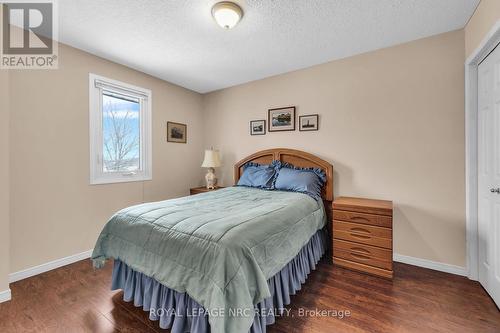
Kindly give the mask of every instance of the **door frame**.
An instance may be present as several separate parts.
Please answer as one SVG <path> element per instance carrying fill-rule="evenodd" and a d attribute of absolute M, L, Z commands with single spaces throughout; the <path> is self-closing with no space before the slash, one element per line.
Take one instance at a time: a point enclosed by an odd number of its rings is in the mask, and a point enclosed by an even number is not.
<path fill-rule="evenodd" d="M 465 63 L 465 107 L 466 169 L 466 265 L 467 275 L 469 279 L 477 281 L 479 276 L 478 253 L 478 177 L 478 109 L 478 67 L 480 63 L 496 46 L 500 41 L 500 21 L 499 19 L 493 27 L 475 50 L 467 59 Z"/>

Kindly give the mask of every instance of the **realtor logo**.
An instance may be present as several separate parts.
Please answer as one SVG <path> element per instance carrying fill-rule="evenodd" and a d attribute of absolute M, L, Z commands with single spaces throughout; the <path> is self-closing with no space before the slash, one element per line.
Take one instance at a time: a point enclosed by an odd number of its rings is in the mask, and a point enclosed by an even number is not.
<path fill-rule="evenodd" d="M 57 42 L 53 41 L 57 39 L 57 22 L 55 14 L 56 4 L 53 0 L 40 1 L 32 0 L 30 1 L 0 2 L 2 9 L 1 17 L 2 19 L 1 30 L 2 28 L 1 58 L 0 67 L 11 69 L 56 69 L 58 64 L 57 61 Z"/>

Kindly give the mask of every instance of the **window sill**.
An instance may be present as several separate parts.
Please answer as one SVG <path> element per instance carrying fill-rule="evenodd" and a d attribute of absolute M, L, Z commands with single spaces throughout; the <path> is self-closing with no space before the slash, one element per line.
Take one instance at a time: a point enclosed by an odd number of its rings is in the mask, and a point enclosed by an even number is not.
<path fill-rule="evenodd" d="M 124 177 L 108 178 L 103 178 L 91 179 L 90 184 L 91 185 L 103 185 L 107 184 L 124 183 L 137 182 L 148 181 L 152 180 L 152 176 L 136 176 L 132 177 L 128 176 L 122 176 Z"/>

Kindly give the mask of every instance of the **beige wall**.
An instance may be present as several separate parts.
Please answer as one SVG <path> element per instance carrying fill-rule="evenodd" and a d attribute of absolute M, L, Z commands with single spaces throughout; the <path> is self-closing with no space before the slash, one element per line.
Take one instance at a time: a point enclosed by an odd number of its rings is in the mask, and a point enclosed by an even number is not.
<path fill-rule="evenodd" d="M 8 80 L 7 71 L 0 71 L 1 105 L 2 119 L 8 119 L 8 98 L 10 94 L 10 127 L 8 121 L 0 123 L 0 184 L 0 291 L 7 288 L 7 274 L 90 249 L 107 218 L 118 209 L 140 202 L 164 199 L 187 194 L 190 186 L 200 184 L 202 149 L 212 145 L 222 150 L 225 165 L 219 172 L 225 185 L 232 184 L 232 165 L 239 159 L 257 150 L 273 147 L 291 147 L 312 152 L 332 162 L 336 173 L 335 195 L 350 195 L 392 199 L 395 203 L 395 249 L 396 253 L 465 266 L 463 70 L 464 46 L 469 55 L 498 18 L 498 0 L 483 0 L 464 31 L 453 32 L 234 87 L 202 96 L 190 91 L 64 45 L 60 45 L 60 69 L 55 71 L 12 71 Z M 89 186 L 88 148 L 88 75 L 89 71 L 153 90 L 153 181 L 110 185 Z M 249 120 L 266 118 L 267 108 L 296 104 L 299 114 L 319 113 L 321 130 L 317 132 L 269 133 L 265 136 L 249 136 Z M 167 143 L 164 134 L 166 120 L 188 123 L 188 145 Z"/>
<path fill-rule="evenodd" d="M 274 147 L 292 147 L 313 153 L 333 163 L 336 177 L 335 195 L 370 197 L 393 200 L 395 204 L 394 227 L 394 244 L 396 253 L 461 266 L 465 266 L 464 101 L 464 32 L 461 30 L 444 34 L 270 78 L 257 81 L 204 95 L 206 142 L 220 149 L 223 156 L 223 166 L 219 172 L 225 185 L 232 184 L 232 166 L 238 160 L 258 150 Z M 269 133 L 264 136 L 249 136 L 249 120 L 267 118 L 267 108 L 295 105 L 299 114 L 320 114 L 320 128 L 319 132 L 299 132 Z"/>
<path fill-rule="evenodd" d="M 497 21 L 500 20 L 500 0 L 481 0 L 481 1 L 474 14 L 469 21 L 465 28 L 465 41 L 466 57 L 470 56 L 473 51 L 477 48 L 486 35 Z"/>
<path fill-rule="evenodd" d="M 119 209 L 145 201 L 160 200 L 188 194 L 190 185 L 198 185 L 203 148 L 202 99 L 201 95 L 61 44 L 59 50 L 60 70 L 12 71 L 10 80 L 11 92 L 11 186 L 11 258 L 10 271 L 14 272 L 91 249 L 100 231 L 110 215 Z M 153 94 L 153 181 L 89 186 L 89 171 L 88 86 L 89 72 L 151 89 Z M 166 120 L 188 123 L 188 144 L 167 143 L 165 137 Z"/>
<path fill-rule="evenodd" d="M 0 292 L 4 291 L 8 289 L 9 257 L 9 88 L 8 84 L 9 76 L 9 72 L 5 70 L 0 70 Z"/>

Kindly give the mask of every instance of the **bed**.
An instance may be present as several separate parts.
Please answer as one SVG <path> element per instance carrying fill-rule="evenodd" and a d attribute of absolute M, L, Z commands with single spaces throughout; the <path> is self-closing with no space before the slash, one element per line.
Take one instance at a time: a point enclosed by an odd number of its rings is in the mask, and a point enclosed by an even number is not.
<path fill-rule="evenodd" d="M 299 168 L 318 168 L 327 176 L 319 201 L 306 194 L 284 191 L 274 191 L 237 186 L 192 196 L 134 206 L 122 210 L 115 214 L 105 226 L 96 244 L 92 257 L 95 268 L 102 267 L 106 259 L 114 258 L 112 289 L 124 289 L 124 299 L 147 311 L 151 320 L 159 320 L 161 328 L 170 328 L 172 332 L 250 332 L 260 333 L 266 331 L 266 326 L 275 322 L 275 316 L 282 314 L 285 307 L 325 252 L 327 245 L 325 203 L 333 201 L 333 168 L 331 164 L 311 154 L 291 149 L 272 149 L 256 153 L 235 164 L 235 183 L 237 183 L 248 163 L 268 164 L 274 161 L 292 164 Z"/>

